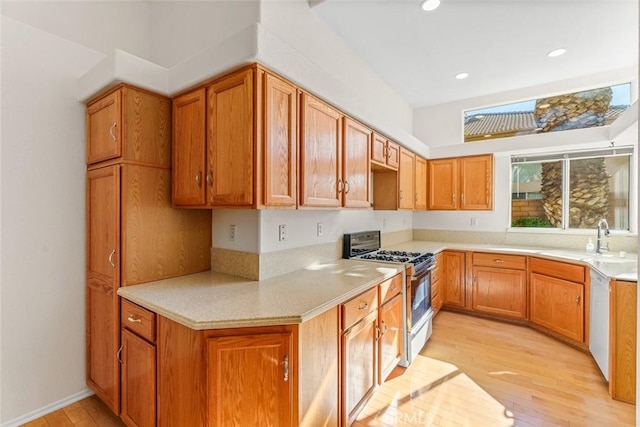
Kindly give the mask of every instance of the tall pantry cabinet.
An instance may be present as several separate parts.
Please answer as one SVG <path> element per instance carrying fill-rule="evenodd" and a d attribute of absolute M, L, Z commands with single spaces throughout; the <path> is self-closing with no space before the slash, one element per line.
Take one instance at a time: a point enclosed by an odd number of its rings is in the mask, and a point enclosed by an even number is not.
<path fill-rule="evenodd" d="M 121 378 L 121 338 L 120 303 L 117 293 L 118 287 L 136 284 L 203 271 L 210 270 L 211 231 L 211 210 L 175 210 L 171 203 L 171 101 L 166 98 L 122 84 L 88 103 L 86 113 L 87 174 L 86 181 L 86 365 L 87 383 L 114 413 L 120 414 L 121 383 L 126 384 L 128 378 Z M 146 369 L 156 369 L 151 363 Z"/>

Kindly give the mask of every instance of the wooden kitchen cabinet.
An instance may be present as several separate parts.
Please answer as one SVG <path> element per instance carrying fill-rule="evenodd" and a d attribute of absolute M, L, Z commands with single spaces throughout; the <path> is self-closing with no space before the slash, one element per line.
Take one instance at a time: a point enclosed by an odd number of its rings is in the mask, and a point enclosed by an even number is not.
<path fill-rule="evenodd" d="M 96 394 L 116 414 L 120 413 L 121 391 L 121 374 L 118 352 L 121 342 L 121 325 L 119 299 L 116 293 L 119 287 L 203 271 L 210 269 L 211 231 L 211 212 L 175 210 L 171 204 L 170 133 L 170 100 L 124 85 L 118 85 L 116 89 L 89 103 L 87 107 L 87 146 L 91 146 L 96 140 L 90 134 L 98 127 L 90 124 L 99 118 L 93 108 L 104 100 L 119 99 L 112 94 L 119 93 L 121 102 L 122 151 L 120 156 L 101 163 L 90 163 L 103 156 L 88 156 L 88 170 L 86 176 L 86 379 L 89 386 Z"/>
<path fill-rule="evenodd" d="M 206 346 L 207 354 L 207 389 L 208 425 L 213 426 L 259 425 L 290 426 L 294 424 L 293 415 L 293 369 L 296 362 L 293 355 L 292 336 L 290 332 L 208 338 Z"/>
<path fill-rule="evenodd" d="M 428 210 L 493 210 L 493 155 L 487 155 L 464 157 L 429 160 L 428 165 Z"/>
<path fill-rule="evenodd" d="M 615 399 L 634 404 L 636 403 L 636 375 L 637 321 L 637 283 L 618 280 L 612 280 L 610 286 L 610 308 L 609 359 L 609 393 Z"/>
<path fill-rule="evenodd" d="M 465 273 L 465 253 L 457 251 L 444 251 L 442 259 L 443 261 L 443 272 L 442 276 L 444 292 L 443 305 L 452 307 L 467 308 L 466 296 Z"/>
<path fill-rule="evenodd" d="M 372 131 L 368 128 L 348 117 L 345 117 L 344 122 L 343 147 L 343 171 L 342 175 L 343 183 L 343 207 L 368 208 L 371 206 L 370 199 L 369 182 L 370 174 L 370 151 L 372 135 Z"/>
<path fill-rule="evenodd" d="M 431 287 L 432 307 L 434 311 L 434 318 L 438 313 L 443 305 L 444 284 L 444 280 L 442 279 L 443 273 L 443 253 L 439 251 L 435 256 L 436 265 L 432 271 L 431 276 Z"/>
<path fill-rule="evenodd" d="M 400 146 L 381 135 L 375 132 L 374 131 L 371 146 L 371 157 L 372 167 L 377 166 L 381 166 L 386 170 L 397 170 L 399 165 L 400 157 Z"/>
<path fill-rule="evenodd" d="M 588 345 L 588 324 L 585 319 L 588 312 L 588 287 L 586 286 L 588 269 L 582 265 L 534 257 L 529 257 L 529 264 L 530 273 L 529 282 L 529 296 L 530 318 L 531 323 L 542 327 L 556 334 L 560 337 L 567 338 L 583 346 Z"/>
<path fill-rule="evenodd" d="M 399 209 L 414 209 L 416 196 L 415 193 L 415 154 L 401 146 L 400 153 L 400 161 L 398 177 L 399 197 L 398 205 Z"/>
<path fill-rule="evenodd" d="M 427 210 L 427 161 L 423 158 L 416 155 L 415 158 L 415 197 L 414 210 Z"/>
<path fill-rule="evenodd" d="M 122 373 L 121 418 L 128 427 L 154 427 L 156 423 L 156 348 L 154 344 L 148 342 L 126 329 L 122 329 L 122 346 L 121 355 Z"/>
<path fill-rule="evenodd" d="M 89 165 L 112 159 L 118 159 L 167 166 L 171 166 L 170 115 L 171 104 L 169 99 L 125 84 L 120 84 L 99 98 L 88 102 L 86 112 L 86 161 Z"/>
<path fill-rule="evenodd" d="M 473 252 L 471 309 L 475 311 L 509 318 L 522 319 L 527 319 L 527 265 L 525 256 L 513 255 L 506 255 L 491 253 L 477 253 Z"/>
<path fill-rule="evenodd" d="M 222 77 L 205 87 L 201 87 L 173 99 L 173 202 L 176 206 L 201 208 L 230 207 L 246 208 L 261 207 L 295 208 L 297 201 L 297 154 L 298 144 L 297 117 L 298 105 L 297 90 L 294 86 L 259 67 L 252 66 Z"/>
<path fill-rule="evenodd" d="M 301 98 L 300 184 L 300 205 L 307 207 L 342 207 L 342 192 L 344 185 L 342 178 L 342 125 L 343 117 L 342 113 L 320 100 L 306 93 L 302 93 Z"/>
<path fill-rule="evenodd" d="M 378 375 L 379 383 L 382 384 L 400 361 L 402 357 L 404 344 L 402 319 L 403 301 L 401 293 L 397 293 L 392 299 L 380 306 L 379 311 L 379 321 L 380 337 L 378 343 L 379 366 Z M 401 290 L 401 283 L 399 289 Z"/>

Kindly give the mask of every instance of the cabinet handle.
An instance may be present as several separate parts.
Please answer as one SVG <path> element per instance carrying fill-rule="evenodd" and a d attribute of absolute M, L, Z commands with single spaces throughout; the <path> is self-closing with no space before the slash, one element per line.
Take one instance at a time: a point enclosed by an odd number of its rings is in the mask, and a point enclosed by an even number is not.
<path fill-rule="evenodd" d="M 576 302 L 576 304 L 580 304 L 581 297 L 579 296 L 581 295 L 577 295 L 575 300 Z"/>
<path fill-rule="evenodd" d="M 363 310 L 367 309 L 369 305 L 368 304 L 367 302 L 361 302 L 359 306 L 358 307 L 359 310 Z"/>
<path fill-rule="evenodd" d="M 202 172 L 200 169 L 195 176 L 195 181 L 198 187 L 201 187 L 201 178 Z"/>
<path fill-rule="evenodd" d="M 473 274 L 472 279 L 472 280 L 475 285 L 477 277 L 474 275 Z"/>
<path fill-rule="evenodd" d="M 375 326 L 376 332 L 376 341 L 378 341 L 380 340 L 382 336 L 381 330 L 377 325 Z"/>
<path fill-rule="evenodd" d="M 399 195 L 401 201 L 403 198 L 403 193 L 402 189 L 399 190 Z"/>
<path fill-rule="evenodd" d="M 345 191 L 344 192 L 345 194 L 349 193 L 350 189 L 350 187 L 348 181 L 345 181 L 344 184 Z"/>
<path fill-rule="evenodd" d="M 498 263 L 502 263 L 505 261 L 502 259 L 494 259 L 494 262 Z"/>
<path fill-rule="evenodd" d="M 461 196 L 461 203 L 464 203 L 464 193 L 462 193 Z"/>
<path fill-rule="evenodd" d="M 208 186 L 212 186 L 213 184 L 213 171 L 211 170 L 209 170 L 206 175 L 206 181 Z"/>
<path fill-rule="evenodd" d="M 415 201 L 417 204 L 418 200 L 418 193 L 415 193 Z"/>
<path fill-rule="evenodd" d="M 285 355 L 284 358 L 283 362 L 284 368 L 284 374 L 283 378 L 284 382 L 287 382 L 289 377 L 289 364 L 288 355 Z"/>
<path fill-rule="evenodd" d="M 343 192 L 344 188 L 344 185 L 342 180 L 340 178 L 338 181 L 338 193 Z"/>
<path fill-rule="evenodd" d="M 123 345 L 121 345 L 117 352 L 116 356 L 119 363 L 122 364 L 123 364 L 123 359 L 122 361 L 121 356 L 123 349 Z"/>
<path fill-rule="evenodd" d="M 130 314 L 127 319 L 129 322 L 134 323 L 141 323 L 142 321 L 141 319 L 137 318 L 136 318 L 134 314 Z"/>
<path fill-rule="evenodd" d="M 396 290 L 397 288 L 396 284 L 394 283 L 395 284 L 391 285 L 389 289 L 392 291 Z"/>
<path fill-rule="evenodd" d="M 383 329 L 381 335 L 381 336 L 385 334 L 386 333 L 388 328 L 385 321 L 383 320 L 382 319 L 381 323 L 383 327 Z"/>
<path fill-rule="evenodd" d="M 389 151 L 387 146 L 384 146 L 383 149 L 383 158 L 388 158 L 389 156 L 388 150 Z"/>
<path fill-rule="evenodd" d="M 391 151 L 388 147 L 387 149 L 387 158 L 390 159 L 391 157 Z"/>
<path fill-rule="evenodd" d="M 116 266 L 113 260 L 113 256 L 116 254 L 116 250 L 114 249 L 113 249 L 108 258 L 108 260 L 112 267 L 115 268 Z"/>
<path fill-rule="evenodd" d="M 118 140 L 113 132 L 113 131 L 117 125 L 117 124 L 118 123 L 114 122 L 109 129 L 109 133 L 111 137 L 114 142 Z"/>

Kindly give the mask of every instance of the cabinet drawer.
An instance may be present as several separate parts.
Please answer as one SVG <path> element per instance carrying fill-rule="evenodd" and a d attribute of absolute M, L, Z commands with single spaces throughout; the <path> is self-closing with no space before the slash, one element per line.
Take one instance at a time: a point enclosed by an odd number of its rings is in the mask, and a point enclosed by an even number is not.
<path fill-rule="evenodd" d="M 345 303 L 341 305 L 342 313 L 342 327 L 344 331 L 378 308 L 378 286 L 366 291 Z"/>
<path fill-rule="evenodd" d="M 496 253 L 485 253 L 473 252 L 473 266 L 483 266 L 526 270 L 526 256 L 514 255 L 508 255 Z"/>
<path fill-rule="evenodd" d="M 431 293 L 432 299 L 440 294 L 440 285 L 441 281 L 435 281 L 431 283 Z"/>
<path fill-rule="evenodd" d="M 584 266 L 562 262 L 531 257 L 530 262 L 530 269 L 532 273 L 539 273 L 548 276 L 584 284 L 586 276 L 586 269 Z"/>
<path fill-rule="evenodd" d="M 380 294 L 379 299 L 381 305 L 392 299 L 395 296 L 402 292 L 402 274 L 398 274 L 392 278 L 385 281 L 379 285 Z"/>
<path fill-rule="evenodd" d="M 137 334 L 141 337 L 151 342 L 155 342 L 156 332 L 156 314 L 133 303 L 122 298 L 121 305 L 121 326 Z"/>

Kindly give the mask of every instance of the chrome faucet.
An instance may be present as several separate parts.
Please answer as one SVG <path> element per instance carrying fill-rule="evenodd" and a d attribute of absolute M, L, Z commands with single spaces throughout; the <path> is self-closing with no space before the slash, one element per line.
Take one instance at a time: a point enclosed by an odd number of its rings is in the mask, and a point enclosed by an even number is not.
<path fill-rule="evenodd" d="M 610 236 L 610 232 L 608 224 L 605 218 L 599 220 L 597 227 L 596 254 L 601 254 L 605 252 L 609 251 L 609 242 L 602 244 L 602 238 Z M 604 226 L 604 236 L 602 232 Z"/>

